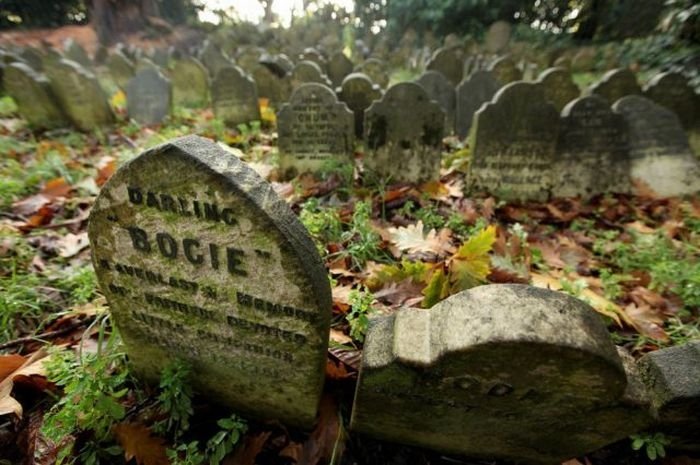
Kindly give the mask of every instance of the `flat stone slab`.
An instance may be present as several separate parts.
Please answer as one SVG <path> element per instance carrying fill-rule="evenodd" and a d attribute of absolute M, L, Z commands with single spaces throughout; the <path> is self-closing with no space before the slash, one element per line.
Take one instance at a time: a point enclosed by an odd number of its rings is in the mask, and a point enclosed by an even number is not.
<path fill-rule="evenodd" d="M 326 271 L 308 234 L 286 203 L 249 167 L 211 141 L 194 135 L 170 141 L 147 151 L 120 168 L 101 191 L 90 215 L 89 232 L 95 270 L 116 324 L 124 340 L 134 373 L 150 382 L 157 382 L 164 366 L 176 359 L 184 359 L 192 365 L 194 386 L 199 392 L 236 410 L 261 419 L 277 419 L 288 424 L 308 427 L 314 422 L 323 381 L 331 311 L 330 287 Z"/>

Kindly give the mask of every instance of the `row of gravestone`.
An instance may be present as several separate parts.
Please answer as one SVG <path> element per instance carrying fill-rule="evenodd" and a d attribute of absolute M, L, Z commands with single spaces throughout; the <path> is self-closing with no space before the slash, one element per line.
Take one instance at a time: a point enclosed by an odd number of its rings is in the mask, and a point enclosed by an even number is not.
<path fill-rule="evenodd" d="M 331 312 L 331 292 L 326 272 L 308 233 L 285 202 L 252 169 L 207 139 L 190 135 L 149 150 L 120 168 L 103 188 L 91 212 L 89 228 L 92 256 L 99 282 L 124 341 L 134 373 L 149 381 L 157 381 L 164 366 L 178 358 L 191 363 L 195 388 L 210 398 L 260 420 L 274 419 L 306 428 L 314 424 L 323 382 Z M 636 362 L 613 344 L 603 322 L 590 306 L 565 294 L 523 285 L 486 285 L 452 296 L 429 310 L 407 309 L 371 320 L 351 419 L 352 430 L 389 440 L 465 455 L 550 464 L 584 454 L 648 428 L 664 431 L 677 448 L 700 450 L 700 342 L 654 352 Z"/>

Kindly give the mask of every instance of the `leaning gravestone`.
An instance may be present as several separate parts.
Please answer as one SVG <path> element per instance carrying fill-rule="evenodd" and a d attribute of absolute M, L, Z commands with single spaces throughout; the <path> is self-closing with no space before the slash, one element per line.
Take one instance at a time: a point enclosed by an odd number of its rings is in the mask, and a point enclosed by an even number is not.
<path fill-rule="evenodd" d="M 47 68 L 52 90 L 68 117 L 75 126 L 84 131 L 90 131 L 99 127 L 110 124 L 115 120 L 106 96 L 94 74 L 71 60 L 61 59 Z"/>
<path fill-rule="evenodd" d="M 452 47 L 450 48 L 440 48 L 434 52 L 427 66 L 427 70 L 433 70 L 442 73 L 455 87 L 462 80 L 464 57 L 464 53 L 462 49 L 458 47 Z"/>
<path fill-rule="evenodd" d="M 684 131 L 677 116 L 671 111 L 646 98 L 634 94 L 622 98 L 613 104 L 613 110 L 624 117 L 628 128 L 632 179 L 641 180 L 660 196 L 673 196 L 691 194 L 700 191 L 700 164 L 693 154 Z"/>
<path fill-rule="evenodd" d="M 308 427 L 313 424 L 322 387 L 331 312 L 330 290 L 326 272 L 310 236 L 291 210 L 253 170 L 213 142 L 196 136 L 187 136 L 148 150 L 122 167 L 103 188 L 91 212 L 89 227 L 92 256 L 100 287 L 107 298 L 114 321 L 121 333 L 135 374 L 156 384 L 164 367 L 178 358 L 192 365 L 194 388 L 234 409 L 264 419 L 278 419 L 288 424 Z"/>
<path fill-rule="evenodd" d="M 547 200 L 552 186 L 552 177 L 551 168 L 555 160 L 559 121 L 559 114 L 552 104 L 546 101 L 543 90 L 539 84 L 520 82 L 514 82 L 500 89 L 491 102 L 485 105 L 475 114 L 470 140 L 472 158 L 470 166 L 469 181 L 472 190 L 483 190 L 497 195 L 507 200 Z"/>
<path fill-rule="evenodd" d="M 373 83 L 377 84 L 380 88 L 384 89 L 388 86 L 390 78 L 389 79 L 389 74 L 384 63 L 376 58 L 370 58 L 355 67 L 354 72 L 360 72 L 365 74 L 370 78 Z"/>
<path fill-rule="evenodd" d="M 424 73 L 415 81 L 423 87 L 431 99 L 435 100 L 441 107 L 445 113 L 445 135 L 449 135 L 454 131 L 455 113 L 456 98 L 455 87 L 443 74 L 437 71 L 428 70 Z"/>
<path fill-rule="evenodd" d="M 381 99 L 372 103 L 365 112 L 364 129 L 368 152 L 364 158 L 365 166 L 381 178 L 394 182 L 420 183 L 438 179 L 441 157 L 441 145 L 444 128 L 444 113 L 438 104 L 431 99 L 420 85 L 412 82 L 402 82 L 389 88 Z"/>
<path fill-rule="evenodd" d="M 172 101 L 172 86 L 170 80 L 163 76 L 156 68 L 146 68 L 136 73 L 126 86 L 127 106 L 127 113 L 130 118 L 142 124 L 148 125 L 159 124 L 163 122 L 170 112 Z"/>
<path fill-rule="evenodd" d="M 562 68 L 551 68 L 542 72 L 539 76 L 537 80 L 543 87 L 546 99 L 555 106 L 559 112 L 571 101 L 579 97 L 580 91 L 578 87 L 573 81 L 570 73 L 566 70 Z"/>
<path fill-rule="evenodd" d="M 598 95 L 607 100 L 610 105 L 611 105 L 621 98 L 628 95 L 641 95 L 642 91 L 633 72 L 627 69 L 620 68 L 608 71 L 596 82 L 591 85 L 587 90 L 587 94 L 593 94 Z"/>
<path fill-rule="evenodd" d="M 597 419 L 600 411 L 617 406 L 623 396 L 627 382 L 626 373 L 603 321 L 588 304 L 565 294 L 523 285 L 506 284 L 482 286 L 452 296 L 429 310 L 407 308 L 372 322 L 366 340 L 351 424 L 353 430 L 381 438 L 469 456 L 554 464 L 593 451 L 631 432 L 612 430 L 613 438 L 606 434 L 611 428 L 606 424 L 589 424 L 591 416 Z"/>
<path fill-rule="evenodd" d="M 354 114 L 354 123 L 356 137 L 361 139 L 363 136 L 364 111 L 370 106 L 373 101 L 381 98 L 382 92 L 378 85 L 372 83 L 369 77 L 362 73 L 353 73 L 345 77 L 340 87 L 336 91 L 340 100 L 346 103 L 348 107 Z"/>
<path fill-rule="evenodd" d="M 521 80 L 523 76 L 522 72 L 510 56 L 504 56 L 497 59 L 489 65 L 488 69 L 492 74 L 501 87 L 509 83 Z"/>
<path fill-rule="evenodd" d="M 484 47 L 489 54 L 497 54 L 505 50 L 510 40 L 511 30 L 511 25 L 504 21 L 497 21 L 490 26 L 486 34 Z"/>
<path fill-rule="evenodd" d="M 111 76 L 119 88 L 124 89 L 129 81 L 134 76 L 135 70 L 134 64 L 119 50 L 117 50 L 109 56 L 107 60 L 107 67 Z"/>
<path fill-rule="evenodd" d="M 208 73 L 203 64 L 193 57 L 186 57 L 176 61 L 171 76 L 173 88 L 173 97 L 174 105 L 195 108 L 205 106 L 208 100 L 209 84 L 209 78 Z"/>
<path fill-rule="evenodd" d="M 486 102 L 489 102 L 500 88 L 499 84 L 489 71 L 479 70 L 473 73 L 458 86 L 456 90 L 456 105 L 455 128 L 457 135 L 462 139 L 468 136 L 475 112 Z"/>
<path fill-rule="evenodd" d="M 339 86 L 345 77 L 353 72 L 353 63 L 343 52 L 338 52 L 333 54 L 329 60 L 327 66 L 328 72 L 328 76 L 334 86 Z"/>
<path fill-rule="evenodd" d="M 2 77 L 4 89 L 13 99 L 17 104 L 19 113 L 32 127 L 46 129 L 67 126 L 68 122 L 61 110 L 51 90 L 49 81 L 44 75 L 37 72 L 24 63 L 16 62 L 6 66 Z"/>
<path fill-rule="evenodd" d="M 612 192 L 625 193 L 630 192 L 630 165 L 628 151 L 627 131 L 624 120 L 620 115 L 613 112 L 607 102 L 598 96 L 589 96 L 576 99 L 568 104 L 563 110 L 558 142 L 556 161 L 553 170 L 553 195 L 561 197 L 579 196 L 587 198 L 597 194 Z"/>
<path fill-rule="evenodd" d="M 330 87 L 332 85 L 330 81 L 322 71 L 318 64 L 312 61 L 301 61 L 294 67 L 291 73 L 290 78 L 293 90 L 305 83 L 319 83 Z"/>
<path fill-rule="evenodd" d="M 308 83 L 300 86 L 293 93 L 288 103 L 282 106 L 277 117 L 279 151 L 280 155 L 280 170 L 285 178 L 291 178 L 300 173 L 319 171 L 323 169 L 337 169 L 340 164 L 352 164 L 354 133 L 353 114 L 343 102 L 339 102 L 332 90 L 322 84 Z"/>
<path fill-rule="evenodd" d="M 257 91 L 254 81 L 237 66 L 229 66 L 221 69 L 212 82 L 211 91 L 212 103 L 215 116 L 223 121 L 227 126 L 234 127 L 240 124 L 245 124 L 261 120 Z"/>

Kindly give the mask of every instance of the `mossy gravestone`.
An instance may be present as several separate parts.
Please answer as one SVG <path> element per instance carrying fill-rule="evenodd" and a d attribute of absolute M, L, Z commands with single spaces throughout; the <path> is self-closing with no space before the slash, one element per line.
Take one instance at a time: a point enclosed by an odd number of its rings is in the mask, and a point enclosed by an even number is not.
<path fill-rule="evenodd" d="M 463 72 L 464 51 L 458 47 L 453 47 L 449 48 L 445 47 L 435 51 L 426 67 L 427 70 L 433 70 L 442 73 L 455 87 L 462 80 Z"/>
<path fill-rule="evenodd" d="M 291 80 L 293 90 L 305 83 L 318 83 L 326 85 L 330 87 L 332 85 L 330 81 L 323 72 L 317 63 L 308 60 L 297 63 L 291 72 L 290 78 Z"/>
<path fill-rule="evenodd" d="M 364 158 L 365 167 L 382 179 L 392 182 L 420 183 L 438 179 L 441 157 L 441 146 L 444 127 L 445 115 L 439 104 L 431 100 L 425 90 L 418 84 L 411 82 L 403 82 L 390 87 L 381 99 L 373 102 L 365 112 L 364 128 L 367 147 L 368 151 Z"/>
<path fill-rule="evenodd" d="M 277 419 L 292 425 L 308 426 L 313 423 L 322 386 L 331 311 L 330 289 L 327 276 L 312 240 L 290 209 L 253 170 L 211 141 L 192 135 L 152 148 L 122 167 L 103 188 L 91 213 L 89 231 L 95 269 L 115 321 L 124 340 L 135 373 L 156 383 L 164 366 L 178 358 L 190 362 L 194 371 L 193 382 L 198 391 L 235 409 L 263 419 Z"/>
<path fill-rule="evenodd" d="M 350 109 L 354 113 L 355 125 L 355 134 L 357 138 L 362 138 L 363 134 L 364 111 L 370 106 L 373 101 L 381 98 L 382 92 L 379 86 L 373 83 L 369 77 L 362 73 L 350 73 L 343 81 L 340 87 L 335 91 L 341 101 L 345 102 Z"/>
<path fill-rule="evenodd" d="M 16 101 L 20 115 L 33 127 L 37 128 L 48 129 L 67 126 L 68 122 L 59 107 L 50 87 L 48 79 L 43 75 L 35 71 L 26 64 L 19 62 L 9 64 L 4 70 L 3 79 L 4 87 L 8 94 Z"/>
<path fill-rule="evenodd" d="M 611 105 L 621 98 L 628 95 L 642 95 L 642 90 L 637 81 L 635 74 L 628 69 L 621 68 L 608 71 L 596 82 L 591 85 L 587 90 L 587 94 L 595 94 L 607 100 L 610 105 Z"/>
<path fill-rule="evenodd" d="M 438 71 L 426 71 L 415 81 L 423 87 L 431 99 L 435 100 L 441 107 L 445 113 L 445 135 L 450 135 L 454 130 L 456 96 L 455 87 L 443 74 Z"/>
<path fill-rule="evenodd" d="M 253 121 L 257 121 L 261 119 L 256 85 L 252 78 L 246 74 L 242 69 L 236 66 L 228 66 L 221 69 L 212 82 L 211 91 L 213 109 L 215 116 L 223 121 L 227 126 L 234 127 L 240 124 L 248 124 Z"/>
<path fill-rule="evenodd" d="M 172 86 L 170 80 L 166 78 L 154 67 L 147 67 L 137 72 L 129 82 L 126 87 L 127 103 L 127 112 L 129 117 L 142 124 L 149 125 L 162 123 L 170 113 L 172 98 Z"/>
<path fill-rule="evenodd" d="M 179 106 L 199 108 L 205 106 L 208 100 L 209 84 L 209 78 L 207 70 L 201 62 L 191 57 L 187 57 L 176 61 L 171 76 L 173 88 L 173 97 L 174 105 Z"/>
<path fill-rule="evenodd" d="M 619 432 L 588 418 L 607 408 L 616 408 L 625 394 L 627 379 L 624 368 L 602 320 L 588 304 L 565 294 L 523 285 L 490 285 L 472 289 L 450 297 L 429 310 L 404 309 L 393 315 L 372 321 L 366 340 L 351 424 L 352 430 L 388 440 L 471 456 L 553 464 L 594 450 L 616 438 Z"/>
<path fill-rule="evenodd" d="M 135 68 L 133 62 L 123 54 L 120 50 L 117 50 L 109 56 L 107 60 L 107 67 L 113 79 L 118 87 L 124 89 L 131 78 L 132 78 L 135 72 Z"/>
<path fill-rule="evenodd" d="M 472 124 L 474 115 L 484 103 L 490 101 L 499 89 L 500 85 L 489 71 L 481 70 L 477 70 L 466 79 L 462 81 L 456 89 L 456 108 L 455 125 L 457 135 L 462 139 L 468 136 Z"/>
<path fill-rule="evenodd" d="M 573 82 L 571 73 L 565 69 L 561 68 L 549 68 L 541 73 L 536 81 L 542 85 L 544 91 L 546 100 L 553 104 L 559 112 L 570 102 L 580 96 L 580 90 L 577 85 Z"/>
<path fill-rule="evenodd" d="M 549 196 L 553 182 L 551 168 L 555 160 L 556 147 L 560 120 L 559 113 L 553 105 L 546 101 L 541 85 L 522 82 L 514 82 L 500 89 L 489 103 L 485 104 L 475 115 L 470 136 L 470 145 L 472 152 L 472 160 L 469 170 L 469 184 L 473 191 L 486 191 L 507 200 L 546 200 Z"/>

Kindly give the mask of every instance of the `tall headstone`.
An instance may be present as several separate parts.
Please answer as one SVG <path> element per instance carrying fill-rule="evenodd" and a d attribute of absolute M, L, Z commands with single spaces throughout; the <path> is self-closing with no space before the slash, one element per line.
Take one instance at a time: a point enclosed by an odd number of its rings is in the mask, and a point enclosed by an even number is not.
<path fill-rule="evenodd" d="M 376 58 L 370 58 L 355 67 L 354 71 L 366 74 L 372 81 L 374 83 L 380 86 L 380 88 L 385 89 L 389 83 L 389 74 L 384 63 Z"/>
<path fill-rule="evenodd" d="M 504 56 L 497 59 L 490 64 L 488 68 L 500 86 L 504 86 L 509 83 L 521 80 L 523 76 L 522 71 L 517 66 L 513 59 L 509 56 Z"/>
<path fill-rule="evenodd" d="M 378 85 L 372 83 L 369 77 L 362 73 L 353 73 L 345 77 L 340 87 L 336 91 L 340 100 L 343 101 L 354 114 L 354 120 L 355 136 L 360 140 L 363 136 L 364 111 L 370 106 L 372 102 L 381 98 L 382 92 Z"/>
<path fill-rule="evenodd" d="M 372 322 L 366 339 L 351 423 L 352 430 L 380 438 L 474 457 L 499 458 L 531 463 L 556 463 L 588 453 L 634 432 L 618 421 L 612 427 L 599 412 L 616 408 L 625 395 L 627 375 L 603 321 L 588 304 L 566 294 L 524 285 L 504 284 L 477 287 L 450 297 L 428 310 L 408 308 Z"/>
<path fill-rule="evenodd" d="M 489 102 L 500 88 L 500 85 L 489 71 L 479 70 L 473 73 L 456 88 L 456 106 L 455 127 L 457 135 L 463 139 L 468 136 L 476 112 L 485 102 Z"/>
<path fill-rule="evenodd" d="M 330 87 L 332 85 L 330 81 L 322 71 L 317 63 L 310 61 L 301 61 L 295 65 L 290 76 L 293 90 L 305 83 L 318 83 L 326 85 Z"/>
<path fill-rule="evenodd" d="M 135 75 L 129 82 L 126 87 L 127 103 L 127 113 L 129 117 L 142 124 L 149 125 L 162 123 L 170 113 L 172 102 L 172 86 L 170 80 L 168 79 L 155 68 L 144 68 Z"/>
<path fill-rule="evenodd" d="M 587 89 L 587 93 L 598 95 L 608 101 L 611 105 L 621 98 L 628 95 L 641 95 L 642 91 L 633 72 L 628 69 L 619 68 L 606 72 L 598 81 L 594 83 Z"/>
<path fill-rule="evenodd" d="M 32 47 L 25 47 L 20 54 L 20 58 L 30 66 L 34 70 L 38 72 L 43 71 L 43 58 L 41 53 L 36 49 Z"/>
<path fill-rule="evenodd" d="M 88 69 L 93 65 L 87 53 L 83 47 L 77 42 L 73 38 L 68 38 L 64 43 L 64 54 L 66 58 L 75 62 Z"/>
<path fill-rule="evenodd" d="M 134 63 L 119 50 L 115 50 L 107 59 L 107 67 L 112 78 L 118 87 L 124 89 L 129 81 L 134 76 L 135 70 Z"/>
<path fill-rule="evenodd" d="M 427 70 L 433 70 L 441 73 L 455 86 L 461 82 L 463 73 L 464 52 L 461 48 L 457 47 L 446 48 L 446 47 L 435 51 L 427 65 Z"/>
<path fill-rule="evenodd" d="M 203 65 L 207 68 L 212 79 L 215 79 L 219 71 L 223 68 L 234 65 L 232 61 L 217 45 L 210 41 L 207 41 L 204 45 L 198 56 L 198 58 Z"/>
<path fill-rule="evenodd" d="M 312 47 L 306 47 L 303 51 L 299 56 L 299 61 L 310 61 L 318 65 L 324 75 L 326 73 L 326 69 L 327 63 L 325 58 L 322 53 L 318 50 Z"/>
<path fill-rule="evenodd" d="M 511 25 L 504 21 L 497 21 L 490 26 L 486 34 L 484 47 L 489 54 L 497 54 L 505 50 L 510 40 L 511 30 Z"/>
<path fill-rule="evenodd" d="M 196 59 L 192 57 L 186 57 L 176 61 L 171 76 L 173 88 L 173 101 L 176 106 L 193 107 L 199 107 L 206 106 L 208 100 L 209 86 L 209 76 L 206 68 Z"/>
<path fill-rule="evenodd" d="M 229 66 L 221 69 L 212 82 L 211 89 L 211 95 L 214 114 L 228 126 L 235 127 L 240 124 L 245 124 L 261 120 L 257 91 L 254 81 L 237 66 Z"/>
<path fill-rule="evenodd" d="M 285 75 L 281 77 L 265 66 L 259 65 L 254 70 L 252 76 L 256 84 L 259 98 L 267 98 L 271 104 L 276 107 L 283 102 L 287 101 L 291 93 L 291 79 Z"/>
<path fill-rule="evenodd" d="M 552 187 L 552 166 L 556 158 L 556 148 L 559 124 L 559 112 L 546 100 L 541 85 L 522 82 L 514 82 L 500 89 L 491 102 L 484 105 L 476 112 L 470 137 L 471 159 L 469 178 L 470 188 L 474 191 L 486 191 L 508 200 L 547 200 Z"/>
<path fill-rule="evenodd" d="M 444 113 L 438 104 L 431 99 L 420 85 L 410 82 L 402 82 L 389 88 L 381 99 L 374 102 L 365 112 L 364 129 L 367 152 L 364 159 L 364 165 L 378 176 L 390 182 L 402 182 L 419 183 L 438 179 L 441 159 L 441 146 L 444 127 Z"/>
<path fill-rule="evenodd" d="M 324 169 L 337 169 L 339 164 L 352 164 L 354 147 L 354 122 L 352 113 L 343 102 L 339 102 L 331 89 L 319 83 L 308 83 L 300 86 L 292 94 L 289 102 L 281 107 L 277 117 L 278 141 L 280 156 L 280 168 L 285 178 L 290 178 L 304 172 L 315 172 Z"/>
<path fill-rule="evenodd" d="M 630 167 L 627 132 L 624 120 L 619 114 L 613 112 L 608 102 L 597 96 L 580 97 L 570 103 L 563 109 L 557 149 L 556 162 L 553 169 L 554 195 L 560 197 L 580 196 L 586 198 L 602 193 L 626 193 L 630 191 Z"/>
<path fill-rule="evenodd" d="M 73 61 L 62 59 L 47 69 L 52 89 L 63 109 L 73 124 L 83 131 L 90 131 L 99 127 L 110 124 L 115 120 L 106 96 L 94 74 Z"/>
<path fill-rule="evenodd" d="M 46 129 L 66 126 L 68 122 L 52 92 L 47 78 L 42 74 L 36 72 L 25 63 L 15 62 L 6 66 L 2 75 L 4 89 L 13 99 L 17 104 L 19 113 L 32 127 Z"/>
<path fill-rule="evenodd" d="M 277 419 L 289 424 L 309 427 L 314 423 L 323 381 L 331 311 L 330 290 L 327 275 L 312 240 L 293 212 L 253 170 L 213 142 L 196 136 L 187 136 L 150 149 L 120 168 L 102 189 L 90 214 L 89 231 L 93 262 L 100 285 L 125 344 L 134 373 L 148 381 L 157 383 L 164 366 L 177 359 L 188 361 L 193 369 L 192 383 L 199 392 L 241 412 L 263 419 Z"/>
<path fill-rule="evenodd" d="M 536 81 L 542 85 L 547 100 L 554 105 L 559 112 L 571 101 L 580 96 L 580 90 L 577 85 L 573 82 L 570 72 L 562 68 L 549 68 L 541 73 Z"/>
<path fill-rule="evenodd" d="M 328 76 L 334 86 L 339 86 L 345 77 L 353 72 L 353 63 L 343 52 L 337 52 L 332 55 L 328 62 Z"/>
<path fill-rule="evenodd" d="M 628 95 L 615 102 L 612 109 L 624 117 L 628 128 L 632 179 L 641 180 L 660 196 L 673 196 L 697 193 L 700 189 L 700 163 L 694 156 L 688 143 L 688 139 L 677 116 L 671 111 L 646 98 L 635 95 Z"/>
<path fill-rule="evenodd" d="M 441 107 L 445 113 L 445 135 L 450 135 L 454 131 L 456 98 L 455 87 L 441 72 L 430 70 L 425 72 L 415 81 L 423 87 L 431 99 L 435 100 Z"/>

